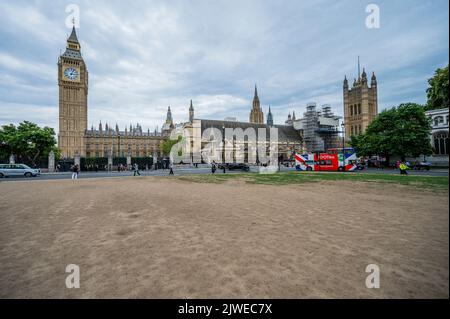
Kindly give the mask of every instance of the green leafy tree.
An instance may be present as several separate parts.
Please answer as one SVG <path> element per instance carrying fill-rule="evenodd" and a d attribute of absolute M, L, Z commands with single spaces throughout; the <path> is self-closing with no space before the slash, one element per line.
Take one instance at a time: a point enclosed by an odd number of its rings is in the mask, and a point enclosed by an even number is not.
<path fill-rule="evenodd" d="M 24 159 L 33 164 L 35 164 L 38 160 L 47 158 L 50 152 L 53 151 L 57 160 L 60 156 L 60 153 L 56 146 L 55 132 L 54 132 L 53 128 L 47 127 L 40 128 L 37 124 L 27 121 L 25 121 L 16 126 L 12 124 L 2 126 L 0 129 L 0 144 L 2 145 L 0 149 L 0 154 L 2 158 L 13 154 L 18 157 Z"/>
<path fill-rule="evenodd" d="M 438 68 L 435 72 L 434 76 L 428 80 L 429 86 L 427 90 L 427 96 L 428 100 L 426 105 L 426 109 L 428 110 L 444 108 L 449 108 L 449 70 L 448 65 L 444 68 Z"/>
<path fill-rule="evenodd" d="M 398 106 L 381 112 L 372 122 L 368 127 L 365 133 L 351 137 L 350 143 L 357 151 L 358 155 L 366 156 L 379 155 L 385 156 L 389 165 L 389 158 L 394 155 L 400 156 L 403 161 L 407 156 L 416 157 L 420 155 L 429 155 L 433 152 L 430 144 L 429 135 L 431 128 L 431 123 L 425 113 L 423 106 L 413 103 L 406 103 Z"/>
<path fill-rule="evenodd" d="M 164 141 L 160 146 L 160 150 L 163 154 L 167 156 L 169 155 L 171 150 L 174 145 L 182 140 L 182 136 L 180 134 L 176 140 L 175 140 L 167 138 Z M 180 151 L 178 155 L 180 155 L 181 157 Z"/>

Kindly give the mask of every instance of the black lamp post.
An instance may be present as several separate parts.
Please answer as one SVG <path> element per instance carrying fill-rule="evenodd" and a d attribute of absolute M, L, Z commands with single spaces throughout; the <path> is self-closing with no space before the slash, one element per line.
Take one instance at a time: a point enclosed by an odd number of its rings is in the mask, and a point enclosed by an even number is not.
<path fill-rule="evenodd" d="M 341 123 L 342 131 L 342 155 L 343 161 L 342 169 L 345 173 L 345 123 L 343 122 Z"/>
<path fill-rule="evenodd" d="M 225 164 L 225 126 L 223 126 L 222 129 L 222 145 L 223 143 L 222 152 L 222 159 L 223 169 L 223 173 L 226 173 Z"/>

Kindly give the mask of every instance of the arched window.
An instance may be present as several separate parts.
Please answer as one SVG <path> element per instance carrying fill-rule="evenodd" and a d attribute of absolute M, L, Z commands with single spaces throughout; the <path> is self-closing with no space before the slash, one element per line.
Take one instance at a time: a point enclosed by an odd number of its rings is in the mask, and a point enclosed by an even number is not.
<path fill-rule="evenodd" d="M 449 155 L 448 140 L 448 132 L 444 132 L 440 131 L 442 132 L 438 132 L 433 135 L 434 145 L 435 150 L 436 154 L 441 155 Z"/>
<path fill-rule="evenodd" d="M 351 126 L 351 135 L 354 135 L 354 126 Z"/>
<path fill-rule="evenodd" d="M 443 116 L 438 116 L 434 118 L 434 125 L 437 126 L 443 123 L 444 121 L 444 120 Z"/>
<path fill-rule="evenodd" d="M 353 105 L 351 105 L 350 108 L 350 115 L 353 116 Z"/>
<path fill-rule="evenodd" d="M 357 133 L 361 134 L 362 132 L 362 127 L 360 124 L 359 127 L 358 131 L 360 131 Z"/>
<path fill-rule="evenodd" d="M 358 104 L 358 114 L 361 114 L 361 104 Z"/>

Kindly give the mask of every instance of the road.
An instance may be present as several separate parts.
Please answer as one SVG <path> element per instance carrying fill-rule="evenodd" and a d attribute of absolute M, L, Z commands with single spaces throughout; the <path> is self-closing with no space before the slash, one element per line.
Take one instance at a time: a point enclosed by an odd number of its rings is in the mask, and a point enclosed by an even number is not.
<path fill-rule="evenodd" d="M 66 179 L 70 179 L 72 172 L 62 172 L 60 173 L 44 173 L 37 177 L 32 178 L 18 177 L 1 178 L 0 182 L 15 181 L 47 180 Z M 100 178 L 123 177 L 133 177 L 133 172 L 121 172 L 114 171 L 110 172 L 81 172 L 78 178 L 82 179 L 89 178 Z M 184 168 L 174 168 L 174 175 L 208 174 L 212 174 L 210 168 L 197 168 L 188 167 Z M 413 171 L 415 170 L 408 171 L 410 175 L 425 176 L 449 176 L 449 169 L 433 169 L 429 171 Z M 365 174 L 369 173 L 378 174 L 389 174 L 398 173 L 398 170 L 388 169 L 380 170 L 369 168 L 371 169 L 355 172 L 351 172 L 351 174 Z M 142 176 L 169 176 L 169 170 L 144 171 L 140 172 Z M 296 168 L 290 168 L 282 167 L 281 171 L 294 171 Z M 242 171 L 228 171 L 226 173 L 239 173 Z M 217 170 L 215 174 L 223 174 L 221 170 Z"/>

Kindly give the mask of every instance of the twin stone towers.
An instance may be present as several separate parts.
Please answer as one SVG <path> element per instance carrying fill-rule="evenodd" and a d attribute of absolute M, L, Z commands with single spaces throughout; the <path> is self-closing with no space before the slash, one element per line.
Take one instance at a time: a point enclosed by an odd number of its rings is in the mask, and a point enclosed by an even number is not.
<path fill-rule="evenodd" d="M 97 128 L 92 127 L 88 130 L 88 111 L 87 102 L 89 75 L 86 64 L 81 54 L 81 47 L 74 27 L 67 41 L 65 52 L 58 58 L 59 113 L 59 125 L 58 146 L 63 158 L 72 159 L 77 156 L 82 157 L 104 157 L 109 156 L 120 157 L 131 156 L 135 157 L 154 156 L 160 156 L 160 146 L 174 128 L 172 114 L 169 106 L 167 113 L 166 120 L 162 127 L 161 131 L 156 130 L 151 133 L 148 129 L 145 133 L 139 124 L 120 130 L 117 125 L 113 127 L 106 124 L 104 128 L 101 122 Z M 378 107 L 377 100 L 377 83 L 374 73 L 371 78 L 371 87 L 369 87 L 365 70 L 349 89 L 346 77 L 343 84 L 344 94 L 344 118 L 346 125 L 346 137 L 363 132 L 377 114 Z M 255 85 L 253 103 L 248 122 L 234 122 L 233 126 L 247 127 L 248 125 L 265 126 L 274 126 L 272 113 L 269 106 L 266 123 L 264 125 L 264 115 L 261 108 L 257 90 Z M 286 125 L 277 125 L 289 138 L 285 142 L 298 148 L 302 149 L 302 132 L 294 130 L 291 122 Z M 189 109 L 189 123 L 194 122 L 194 109 L 191 101 Z"/>

